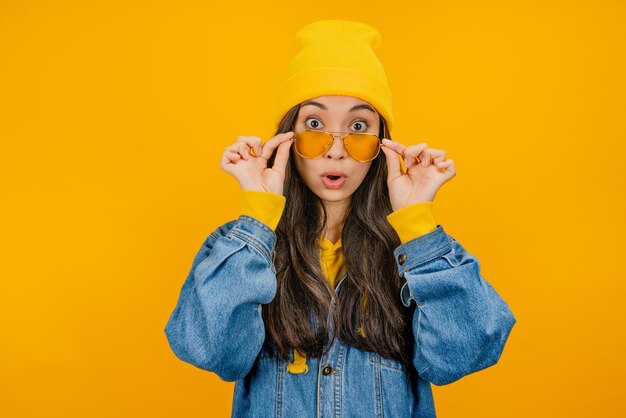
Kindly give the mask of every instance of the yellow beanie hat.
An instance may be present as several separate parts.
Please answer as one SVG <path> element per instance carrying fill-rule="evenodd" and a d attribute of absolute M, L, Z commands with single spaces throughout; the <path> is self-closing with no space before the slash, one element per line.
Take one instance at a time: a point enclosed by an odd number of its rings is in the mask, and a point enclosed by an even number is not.
<path fill-rule="evenodd" d="M 319 20 L 306 25 L 299 30 L 294 39 L 299 50 L 287 67 L 284 79 L 278 90 L 275 112 L 276 127 L 290 108 L 306 100 L 323 95 L 345 95 L 357 97 L 370 103 L 385 118 L 389 132 L 393 124 L 392 99 L 385 71 L 375 52 L 381 44 L 381 37 L 378 31 L 365 23 L 345 20 Z"/>

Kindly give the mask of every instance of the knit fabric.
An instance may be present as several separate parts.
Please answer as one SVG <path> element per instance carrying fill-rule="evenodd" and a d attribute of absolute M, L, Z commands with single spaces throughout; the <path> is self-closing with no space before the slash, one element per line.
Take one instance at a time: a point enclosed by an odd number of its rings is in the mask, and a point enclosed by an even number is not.
<path fill-rule="evenodd" d="M 294 39 L 297 52 L 287 66 L 283 76 L 283 81 L 277 91 L 275 114 L 275 122 L 277 127 L 290 108 L 306 100 L 325 95 L 345 95 L 357 97 L 371 104 L 385 119 L 390 133 L 394 123 L 392 107 L 392 97 L 385 70 L 375 52 L 381 45 L 381 35 L 376 29 L 366 23 L 344 20 L 319 20 L 306 25 L 297 32 Z"/>
<path fill-rule="evenodd" d="M 281 194 L 271 192 L 251 190 L 240 190 L 240 213 L 253 217 L 260 220 L 273 230 L 275 231 L 285 206 L 286 202 L 286 198 Z"/>

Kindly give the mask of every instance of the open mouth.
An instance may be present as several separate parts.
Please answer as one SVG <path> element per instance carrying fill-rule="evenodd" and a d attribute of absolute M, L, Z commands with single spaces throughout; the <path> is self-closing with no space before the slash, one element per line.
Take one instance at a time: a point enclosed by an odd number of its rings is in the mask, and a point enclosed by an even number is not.
<path fill-rule="evenodd" d="M 346 177 L 338 175 L 327 175 L 321 177 L 322 181 L 327 188 L 332 189 L 337 189 L 343 186 L 346 180 Z"/>

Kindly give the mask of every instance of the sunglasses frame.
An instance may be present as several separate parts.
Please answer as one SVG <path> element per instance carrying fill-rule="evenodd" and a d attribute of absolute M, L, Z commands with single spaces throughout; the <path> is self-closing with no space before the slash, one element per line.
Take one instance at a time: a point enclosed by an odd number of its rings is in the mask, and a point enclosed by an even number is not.
<path fill-rule="evenodd" d="M 357 161 L 362 162 L 368 162 L 374 160 L 379 154 L 381 149 L 382 141 L 379 135 L 377 135 L 370 133 L 341 132 L 334 132 L 306 129 L 300 132 L 312 132 L 327 134 L 333 137 L 328 146 L 320 155 L 313 157 L 307 157 L 302 155 L 297 149 L 297 138 L 299 134 L 295 132 L 295 127 L 292 123 L 291 130 L 294 134 L 293 139 L 294 143 L 294 148 L 295 152 L 303 158 L 311 159 L 320 157 L 326 153 L 332 146 L 336 137 L 340 137 L 344 148 L 350 157 Z M 371 159 L 365 160 L 361 160 L 354 158 L 346 146 L 344 140 L 347 135 L 364 135 L 373 136 L 378 138 L 378 143 L 377 150 L 375 154 Z M 342 135 L 336 135 L 336 133 L 340 133 Z"/>

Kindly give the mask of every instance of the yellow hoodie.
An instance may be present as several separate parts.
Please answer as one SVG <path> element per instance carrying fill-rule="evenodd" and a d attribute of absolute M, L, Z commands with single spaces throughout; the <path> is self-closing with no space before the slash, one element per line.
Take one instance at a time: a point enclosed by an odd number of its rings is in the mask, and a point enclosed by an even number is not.
<path fill-rule="evenodd" d="M 416 203 L 393 212 L 387 216 L 387 220 L 399 235 L 402 244 L 436 229 L 437 225 L 432 214 L 433 201 Z M 241 213 L 253 217 L 267 225 L 275 231 L 285 206 L 286 198 L 282 195 L 270 192 L 246 190 L 241 190 Z M 324 236 L 320 241 L 320 259 L 322 268 L 326 278 L 334 288 L 336 280 L 342 276 L 345 271 L 341 238 L 334 244 Z M 294 349 L 294 361 L 287 366 L 287 371 L 295 374 L 307 372 L 306 355 Z M 365 338 L 364 332 L 360 327 L 356 330 Z"/>

